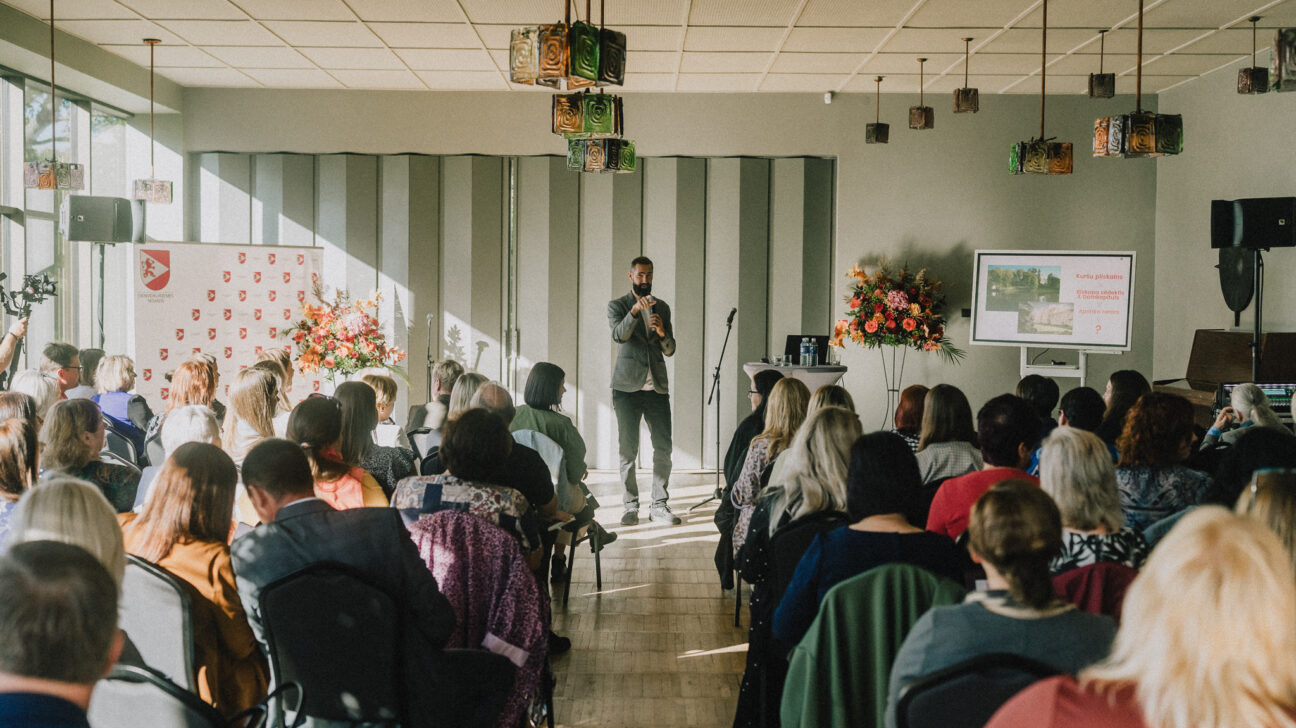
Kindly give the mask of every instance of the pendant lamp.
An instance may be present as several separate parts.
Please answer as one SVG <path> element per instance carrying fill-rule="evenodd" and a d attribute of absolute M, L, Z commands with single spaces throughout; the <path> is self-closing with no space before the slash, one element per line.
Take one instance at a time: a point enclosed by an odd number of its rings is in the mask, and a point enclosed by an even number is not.
<path fill-rule="evenodd" d="M 1273 91 L 1287 92 L 1296 91 L 1296 28 L 1284 28 L 1276 30 L 1274 46 L 1272 54 L 1270 79 Z"/>
<path fill-rule="evenodd" d="M 51 146 L 50 158 L 43 161 L 24 162 L 24 188 L 47 190 L 83 190 L 85 185 L 85 177 L 83 165 L 58 161 L 57 149 L 58 137 L 58 110 L 57 89 L 55 75 L 55 25 L 54 0 L 50 0 L 50 16 L 49 20 L 50 40 L 50 92 L 51 114 L 50 132 Z"/>
<path fill-rule="evenodd" d="M 571 0 L 564 0 L 564 19 L 559 23 L 515 29 L 511 32 L 510 49 L 510 80 L 516 84 L 539 85 L 566 90 L 595 86 L 623 85 L 626 54 L 626 37 L 624 33 L 608 29 L 603 24 L 604 1 L 600 2 L 601 16 L 599 28 L 591 24 L 591 2 L 587 0 L 585 21 L 571 22 Z"/>
<path fill-rule="evenodd" d="M 142 41 L 149 46 L 150 58 L 150 174 L 148 179 L 135 179 L 133 185 L 133 199 L 140 200 L 155 204 L 172 204 L 172 181 L 157 179 L 155 171 L 155 143 L 154 139 L 155 95 L 155 48 L 162 40 L 154 38 L 146 38 Z"/>
<path fill-rule="evenodd" d="M 1010 149 L 1010 173 L 1015 174 L 1030 173 L 1052 175 L 1071 174 L 1073 169 L 1073 150 L 1071 142 L 1057 142 L 1045 135 L 1046 72 L 1047 66 L 1047 14 L 1048 0 L 1043 0 L 1042 42 L 1041 57 L 1040 126 L 1039 137 L 1013 144 Z"/>
<path fill-rule="evenodd" d="M 1269 89 L 1269 69 L 1257 66 L 1255 62 L 1256 54 L 1256 40 L 1257 24 L 1261 16 L 1251 16 L 1248 21 L 1252 24 L 1252 49 L 1251 53 L 1252 67 L 1239 69 L 1237 83 L 1237 93 L 1251 95 L 1267 93 Z"/>
<path fill-rule="evenodd" d="M 1112 98 L 1115 94 L 1115 73 L 1103 73 L 1103 64 L 1105 52 L 1105 35 L 1109 29 L 1100 29 L 1100 65 L 1098 74 L 1089 74 L 1088 95 L 1092 98 Z"/>
<path fill-rule="evenodd" d="M 970 42 L 974 38 L 964 37 L 965 49 L 964 87 L 954 90 L 954 113 L 977 113 L 979 109 L 979 90 L 975 88 L 968 88 L 968 69 L 970 58 Z"/>
<path fill-rule="evenodd" d="M 887 144 L 889 141 L 889 124 L 880 123 L 880 84 L 884 78 L 883 76 L 875 76 L 876 90 L 875 122 L 866 125 L 866 136 L 865 141 L 869 144 Z"/>
<path fill-rule="evenodd" d="M 1093 147 L 1093 157 L 1119 157 L 1140 158 L 1176 155 L 1182 152 L 1184 143 L 1182 115 L 1162 114 L 1143 111 L 1141 106 L 1144 0 L 1139 0 L 1136 93 L 1136 109 L 1133 113 L 1096 119 L 1094 124 Z"/>
<path fill-rule="evenodd" d="M 920 68 L 920 102 L 918 106 L 910 107 L 909 112 L 909 128 L 921 130 L 934 128 L 934 108 L 923 105 L 924 95 L 924 76 L 923 71 L 926 58 L 919 58 Z"/>

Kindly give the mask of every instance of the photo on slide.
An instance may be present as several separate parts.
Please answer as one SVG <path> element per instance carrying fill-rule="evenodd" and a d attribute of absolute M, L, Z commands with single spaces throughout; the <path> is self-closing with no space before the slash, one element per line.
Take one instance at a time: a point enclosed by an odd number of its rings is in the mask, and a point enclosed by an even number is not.
<path fill-rule="evenodd" d="M 1063 336 L 1069 336 L 1073 334 L 1074 314 L 1074 304 L 1070 303 L 1048 302 L 1040 301 L 1038 302 L 1025 302 L 1018 305 L 1017 333 L 1022 334 L 1037 334 Z"/>
<path fill-rule="evenodd" d="M 1038 303 L 1058 303 L 1061 282 L 1061 266 L 993 265 L 989 265 L 987 271 L 987 291 L 986 308 L 990 311 L 1019 312 L 1021 304 Z"/>

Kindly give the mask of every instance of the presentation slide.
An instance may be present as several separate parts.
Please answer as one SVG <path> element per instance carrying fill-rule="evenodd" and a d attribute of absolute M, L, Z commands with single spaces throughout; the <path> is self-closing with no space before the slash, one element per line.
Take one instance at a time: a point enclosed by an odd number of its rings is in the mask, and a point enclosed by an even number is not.
<path fill-rule="evenodd" d="M 1056 251 L 1052 252 L 984 250 L 975 252 L 975 293 L 971 343 L 984 345 L 1035 346 L 1093 350 L 1129 350 L 1135 261 L 1134 252 L 1106 252 Z"/>

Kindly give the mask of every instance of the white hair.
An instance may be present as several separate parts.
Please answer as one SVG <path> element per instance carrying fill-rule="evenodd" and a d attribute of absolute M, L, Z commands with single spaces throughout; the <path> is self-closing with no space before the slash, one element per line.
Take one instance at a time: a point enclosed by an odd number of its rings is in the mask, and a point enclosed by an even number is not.
<path fill-rule="evenodd" d="M 202 405 L 187 405 L 176 408 L 167 414 L 161 429 L 161 443 L 168 456 L 177 448 L 189 442 L 201 442 L 215 445 L 219 447 L 221 434 L 215 413 L 209 407 Z"/>
<path fill-rule="evenodd" d="M 19 372 L 14 376 L 9 390 L 26 394 L 33 397 L 36 417 L 41 421 L 45 418 L 49 410 L 60 398 L 61 392 L 58 379 L 53 375 L 33 369 L 28 369 Z"/>
<path fill-rule="evenodd" d="M 1244 421 L 1248 420 L 1258 425 L 1272 427 L 1281 426 L 1281 421 L 1271 408 L 1267 396 L 1258 386 L 1252 383 L 1245 383 L 1234 388 L 1231 393 L 1230 403 L 1239 417 Z"/>
<path fill-rule="evenodd" d="M 1040 457 L 1040 485 L 1054 500 L 1059 508 L 1064 526 L 1083 531 L 1093 530 L 1102 524 L 1115 533 L 1125 524 L 1112 457 L 1105 444 L 1093 433 L 1067 426 L 1058 426 L 1043 441 Z"/>

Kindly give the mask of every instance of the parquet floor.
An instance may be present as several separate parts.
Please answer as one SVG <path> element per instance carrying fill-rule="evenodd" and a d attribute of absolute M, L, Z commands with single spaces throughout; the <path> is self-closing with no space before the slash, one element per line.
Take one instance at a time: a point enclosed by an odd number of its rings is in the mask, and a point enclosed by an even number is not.
<path fill-rule="evenodd" d="M 714 501 L 689 514 L 687 509 L 713 493 L 714 474 L 674 473 L 671 480 L 671 508 L 685 521 L 679 526 L 662 526 L 649 522 L 647 504 L 640 508 L 641 525 L 621 528 L 621 489 L 616 472 L 594 471 L 586 482 L 601 504 L 597 520 L 620 535 L 618 541 L 606 547 L 602 555 L 603 589 L 595 590 L 594 559 L 586 546 L 577 554 L 569 604 L 564 610 L 559 593 L 554 596 L 554 630 L 572 639 L 573 650 L 552 660 L 556 677 L 555 708 L 558 726 L 639 727 L 729 727 L 746 658 L 747 618 L 744 604 L 743 628 L 733 627 L 734 593 L 721 591 L 712 558 L 719 537 L 712 522 Z M 648 493 L 651 473 L 639 473 L 641 493 Z"/>

